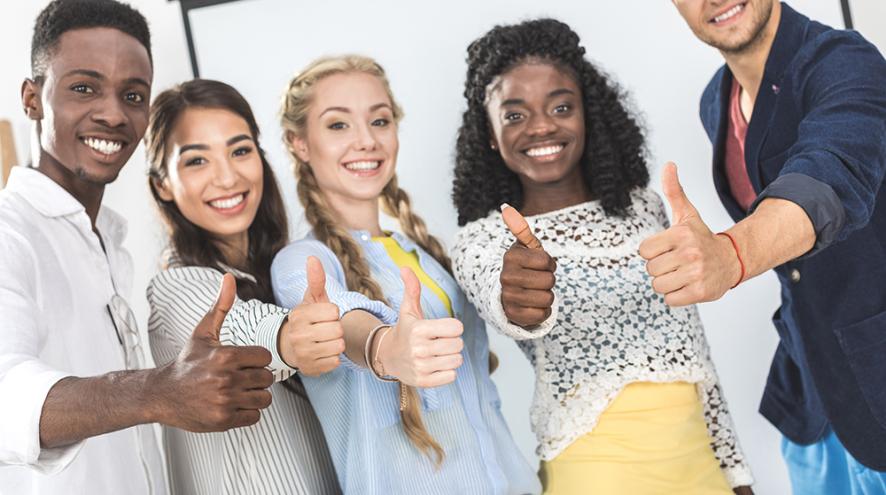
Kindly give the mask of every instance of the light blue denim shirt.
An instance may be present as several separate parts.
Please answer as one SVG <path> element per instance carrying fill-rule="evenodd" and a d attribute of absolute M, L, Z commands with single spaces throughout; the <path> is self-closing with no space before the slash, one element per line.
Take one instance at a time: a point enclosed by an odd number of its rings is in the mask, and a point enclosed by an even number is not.
<path fill-rule="evenodd" d="M 488 372 L 489 347 L 484 325 L 454 280 L 441 265 L 406 236 L 394 232 L 393 237 L 406 252 L 417 252 L 421 268 L 449 295 L 454 316 L 464 324 L 464 363 L 458 370 L 455 382 L 441 387 L 420 389 L 423 420 L 428 430 L 445 451 L 445 458 L 439 469 L 410 442 L 403 431 L 400 417 L 398 384 L 378 381 L 365 369 L 344 358 L 338 368 L 319 377 L 302 377 L 306 390 L 319 418 L 331 452 L 340 485 L 346 494 L 537 494 L 542 490 L 534 471 L 520 453 L 500 412 L 500 399 Z M 373 241 L 367 232 L 355 231 L 353 235 L 363 250 L 373 276 L 387 297 L 389 306 L 347 290 L 344 271 L 338 259 L 328 247 L 311 237 L 292 243 L 276 255 L 271 270 L 274 293 L 278 303 L 285 307 L 293 307 L 301 302 L 306 286 L 306 263 L 308 256 L 316 256 L 322 263 L 327 275 L 326 289 L 331 301 L 339 306 L 342 315 L 353 308 L 369 311 L 387 323 L 395 323 L 404 290 L 397 266 L 380 243 Z M 426 318 L 449 317 L 445 304 L 429 288 L 422 286 L 421 303 Z"/>

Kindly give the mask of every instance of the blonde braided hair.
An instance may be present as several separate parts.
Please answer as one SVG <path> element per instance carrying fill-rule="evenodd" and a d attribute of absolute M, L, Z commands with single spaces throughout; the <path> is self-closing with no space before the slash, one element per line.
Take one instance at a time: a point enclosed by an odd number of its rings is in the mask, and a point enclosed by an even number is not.
<path fill-rule="evenodd" d="M 304 136 L 308 111 L 311 101 L 311 88 L 321 79 L 338 73 L 359 72 L 378 76 L 390 98 L 395 122 L 399 122 L 403 115 L 401 108 L 395 101 L 383 68 L 371 58 L 355 55 L 325 57 L 314 61 L 291 80 L 282 101 L 281 121 L 284 131 L 284 142 L 293 160 L 297 184 L 297 194 L 316 238 L 330 248 L 344 267 L 347 287 L 372 299 L 388 303 L 382 290 L 372 276 L 361 247 L 341 224 L 322 192 L 310 165 L 300 160 L 291 146 L 293 136 Z M 398 218 L 407 236 L 449 270 L 450 263 L 441 244 L 428 233 L 424 221 L 413 212 L 408 195 L 398 187 L 395 175 L 384 189 L 379 201 L 383 210 Z M 415 388 L 401 383 L 406 395 L 406 406 L 401 415 L 404 432 L 412 443 L 439 466 L 444 459 L 444 451 L 427 430 L 422 419 L 420 398 Z"/>

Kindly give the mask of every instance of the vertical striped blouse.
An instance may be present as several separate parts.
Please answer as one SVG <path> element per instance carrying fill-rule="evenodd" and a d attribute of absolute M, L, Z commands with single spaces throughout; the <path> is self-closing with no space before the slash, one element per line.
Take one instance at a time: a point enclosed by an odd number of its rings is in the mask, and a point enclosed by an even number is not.
<path fill-rule="evenodd" d="M 446 293 L 451 301 L 453 313 L 464 325 L 464 364 L 458 369 L 455 383 L 439 387 L 419 389 L 423 420 L 429 432 L 444 449 L 445 459 L 439 468 L 411 444 L 403 431 L 399 409 L 398 384 L 376 380 L 370 372 L 344 357 L 338 368 L 319 377 L 303 377 L 304 385 L 322 425 L 342 489 L 347 494 L 417 494 L 428 495 L 473 494 L 540 494 L 541 486 L 534 471 L 520 453 L 500 412 L 500 400 L 488 371 L 489 348 L 484 324 L 448 272 L 411 240 L 394 232 L 393 237 L 404 251 L 417 253 L 421 267 Z M 358 307 L 369 308 L 386 323 L 394 323 L 404 290 L 397 266 L 381 243 L 373 242 L 368 233 L 358 231 L 353 234 L 360 245 L 373 275 L 387 297 L 390 307 L 347 289 L 343 267 L 330 249 L 319 241 L 309 238 L 294 242 L 279 252 L 272 265 L 272 279 L 276 300 L 283 306 L 289 307 L 301 301 L 306 287 L 305 265 L 309 255 L 319 258 L 327 274 L 327 294 L 343 313 Z M 444 302 L 426 286 L 422 286 L 421 302 L 426 318 L 449 317 Z"/>
<path fill-rule="evenodd" d="M 277 332 L 289 310 L 255 300 L 243 301 L 238 298 L 226 317 L 220 334 L 221 342 L 226 345 L 259 345 L 271 351 L 273 359 L 270 367 L 278 382 L 271 386 L 272 404 L 262 412 L 260 421 L 252 426 L 214 433 L 194 433 L 170 427 L 163 427 L 164 446 L 173 494 L 201 495 L 229 494 L 233 495 L 336 494 L 340 492 L 320 425 L 297 376 L 290 377 L 294 371 L 283 363 L 277 349 Z M 158 367 L 174 360 L 191 336 L 193 329 L 216 299 L 223 272 L 214 268 L 176 266 L 163 271 L 154 277 L 147 288 L 147 297 L 150 304 L 149 334 L 152 353 Z M 223 266 L 239 279 L 253 278 L 247 274 Z"/>

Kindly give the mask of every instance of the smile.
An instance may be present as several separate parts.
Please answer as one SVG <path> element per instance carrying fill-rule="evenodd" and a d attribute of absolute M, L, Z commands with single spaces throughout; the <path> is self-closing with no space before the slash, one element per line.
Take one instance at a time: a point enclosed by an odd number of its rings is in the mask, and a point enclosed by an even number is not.
<path fill-rule="evenodd" d="M 86 145 L 97 152 L 107 156 L 113 155 L 121 151 L 124 145 L 122 141 L 109 140 L 90 137 L 85 137 L 80 140 Z"/>
<path fill-rule="evenodd" d="M 734 17 L 744 10 L 745 3 L 741 3 L 736 5 L 728 10 L 716 16 L 709 22 L 717 24 L 724 22 Z"/>
<path fill-rule="evenodd" d="M 369 171 L 374 170 L 380 167 L 382 161 L 371 161 L 366 160 L 362 161 L 356 161 L 343 164 L 345 168 L 352 171 Z"/>
<path fill-rule="evenodd" d="M 229 210 L 234 208 L 241 204 L 245 199 L 247 193 L 241 193 L 234 196 L 213 200 L 208 202 L 210 206 L 217 209 L 224 210 Z"/>
<path fill-rule="evenodd" d="M 550 145 L 530 148 L 524 151 L 525 154 L 533 158 L 542 158 L 551 157 L 558 154 L 565 148 L 565 144 L 558 144 L 556 145 Z"/>

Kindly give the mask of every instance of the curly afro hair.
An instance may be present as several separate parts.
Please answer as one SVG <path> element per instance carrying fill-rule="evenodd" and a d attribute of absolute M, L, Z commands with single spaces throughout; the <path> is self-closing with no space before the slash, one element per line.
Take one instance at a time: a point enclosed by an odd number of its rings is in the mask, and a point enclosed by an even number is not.
<path fill-rule="evenodd" d="M 47 68 L 48 61 L 61 36 L 68 31 L 78 29 L 104 27 L 116 29 L 133 37 L 144 46 L 150 59 L 152 58 L 149 26 L 143 15 L 129 5 L 113 0 L 54 0 L 43 9 L 36 19 L 32 40 L 31 51 L 32 76 L 36 79 L 42 78 Z"/>
<path fill-rule="evenodd" d="M 586 142 L 581 164 L 583 177 L 592 195 L 599 200 L 606 214 L 624 216 L 631 201 L 630 191 L 649 182 L 644 137 L 639 126 L 622 101 L 622 91 L 584 57 L 585 53 L 578 36 L 568 25 L 553 19 L 536 19 L 513 25 L 497 26 L 468 46 L 468 66 L 464 94 L 468 104 L 457 136 L 455 173 L 453 196 L 460 226 L 486 216 L 505 201 L 518 208 L 523 206 L 523 192 L 518 176 L 507 168 L 498 151 L 490 149 L 491 133 L 486 108 L 486 89 L 495 78 L 529 59 L 548 61 L 573 76 L 581 89 L 586 127 Z"/>

